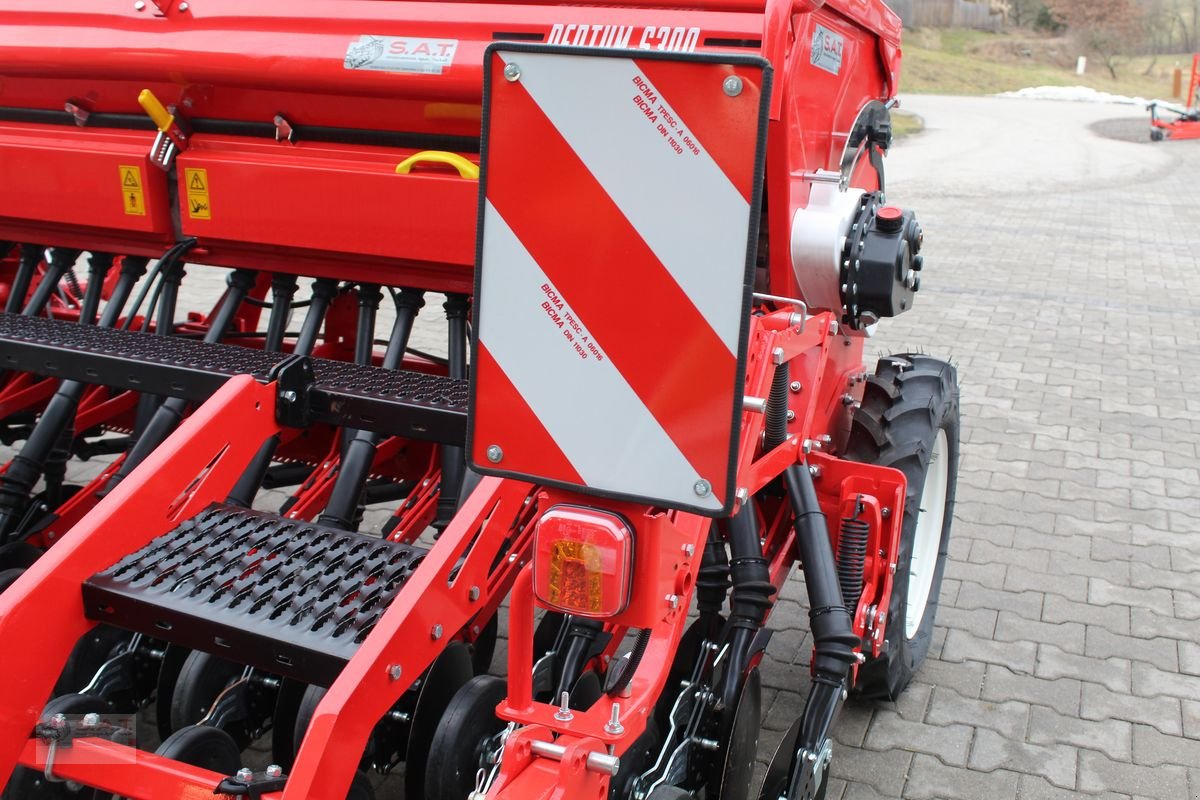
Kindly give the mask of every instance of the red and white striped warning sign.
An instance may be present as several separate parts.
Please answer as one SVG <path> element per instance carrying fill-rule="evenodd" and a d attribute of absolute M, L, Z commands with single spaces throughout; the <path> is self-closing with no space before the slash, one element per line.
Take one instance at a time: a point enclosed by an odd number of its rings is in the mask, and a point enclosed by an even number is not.
<path fill-rule="evenodd" d="M 754 59 L 687 57 L 656 58 L 624 51 L 617 53 L 511 46 L 489 53 L 471 448 L 472 460 L 480 470 L 717 515 L 730 509 L 746 320 L 762 141 L 765 63 Z"/>

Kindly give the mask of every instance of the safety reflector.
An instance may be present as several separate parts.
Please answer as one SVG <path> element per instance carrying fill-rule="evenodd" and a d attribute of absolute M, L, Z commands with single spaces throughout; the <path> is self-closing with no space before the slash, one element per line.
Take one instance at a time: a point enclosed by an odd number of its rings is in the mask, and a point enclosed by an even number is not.
<path fill-rule="evenodd" d="M 542 604 L 569 614 L 590 617 L 609 617 L 622 612 L 629 603 L 633 553 L 633 534 L 626 522 L 615 514 L 598 510 L 558 506 L 546 512 L 537 524 L 534 536 L 533 578 L 535 595 Z"/>
<path fill-rule="evenodd" d="M 619 51 L 505 44 L 491 47 L 487 55 L 470 442 L 471 462 L 482 472 L 717 516 L 731 512 L 749 310 L 757 236 L 769 73 L 766 61 L 752 57 Z"/>

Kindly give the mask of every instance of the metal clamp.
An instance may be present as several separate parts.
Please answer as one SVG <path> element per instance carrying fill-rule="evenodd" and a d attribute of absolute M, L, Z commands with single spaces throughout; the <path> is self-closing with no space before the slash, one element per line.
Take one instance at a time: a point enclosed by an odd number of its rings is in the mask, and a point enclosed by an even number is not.
<path fill-rule="evenodd" d="M 271 368 L 268 374 L 268 380 L 276 383 L 276 419 L 282 426 L 298 428 L 308 427 L 312 421 L 312 410 L 310 398 L 310 392 L 315 382 L 315 374 L 311 359 L 304 355 L 293 354 Z"/>

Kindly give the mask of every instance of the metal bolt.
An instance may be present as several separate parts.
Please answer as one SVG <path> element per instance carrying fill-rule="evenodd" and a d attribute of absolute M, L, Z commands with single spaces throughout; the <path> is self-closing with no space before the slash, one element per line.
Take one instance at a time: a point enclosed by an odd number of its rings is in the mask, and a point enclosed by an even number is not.
<path fill-rule="evenodd" d="M 811 452 L 814 447 L 814 442 L 810 439 L 804 439 L 801 446 L 803 453 L 807 454 Z"/>
<path fill-rule="evenodd" d="M 93 727 L 98 725 L 100 721 L 99 713 L 88 713 L 83 716 L 83 724 L 89 727 Z"/>
<path fill-rule="evenodd" d="M 863 664 L 866 660 L 866 655 L 860 652 L 856 654 L 856 659 L 858 664 Z"/>
<path fill-rule="evenodd" d="M 236 772 L 236 779 L 244 783 L 248 783 L 253 780 L 254 773 L 250 768 L 242 767 Z"/>
<path fill-rule="evenodd" d="M 842 396 L 841 401 L 843 405 L 848 406 L 855 404 L 855 399 L 852 394 L 847 393 Z"/>
<path fill-rule="evenodd" d="M 693 489 L 696 495 L 703 497 L 707 496 L 711 490 L 711 485 L 707 480 L 700 479 L 695 482 Z"/>
<path fill-rule="evenodd" d="M 714 752 L 720 750 L 720 744 L 718 741 L 708 738 L 696 738 L 695 743 L 702 749 Z"/>
<path fill-rule="evenodd" d="M 431 630 L 431 639 L 435 640 L 439 640 L 443 635 L 443 626 L 440 624 L 435 624 Z"/>
<path fill-rule="evenodd" d="M 480 590 L 478 586 L 472 586 L 469 590 L 468 595 L 469 601 L 474 602 L 478 600 L 480 596 Z"/>
<path fill-rule="evenodd" d="M 881 510 L 881 516 L 886 519 L 890 517 L 891 513 L 891 507 L 883 507 Z"/>
<path fill-rule="evenodd" d="M 671 609 L 677 609 L 679 605 L 679 599 L 678 595 L 671 594 L 664 597 L 667 603 Z"/>
<path fill-rule="evenodd" d="M 65 714 L 60 713 L 54 715 L 50 720 L 50 727 L 57 729 L 62 729 L 68 727 L 68 722 Z"/>
<path fill-rule="evenodd" d="M 569 707 L 569 692 L 563 691 L 560 697 L 560 705 L 554 716 L 555 720 L 566 722 L 572 720 L 574 716 Z"/>
<path fill-rule="evenodd" d="M 818 440 L 824 445 L 829 445 L 832 441 L 832 437 L 827 434 L 825 435 L 818 436 Z"/>
<path fill-rule="evenodd" d="M 735 495 L 737 499 L 740 503 L 744 505 L 748 502 L 749 496 L 748 489 L 744 487 L 738 489 Z"/>
<path fill-rule="evenodd" d="M 387 672 L 388 675 L 391 680 L 399 680 L 402 674 L 402 667 L 398 664 L 393 664 L 388 667 Z"/>
<path fill-rule="evenodd" d="M 179 6 L 179 12 L 186 12 L 190 6 L 188 2 L 181 2 Z"/>
<path fill-rule="evenodd" d="M 136 11 L 142 11 L 146 8 L 146 3 L 142 0 L 135 0 L 134 7 Z"/>
<path fill-rule="evenodd" d="M 821 475 L 821 470 L 819 466 L 815 465 L 810 465 L 809 468 L 810 475 L 814 478 L 819 478 Z"/>
<path fill-rule="evenodd" d="M 281 766 L 276 764 L 266 766 L 265 773 L 269 778 L 277 778 L 281 777 L 283 772 Z"/>
<path fill-rule="evenodd" d="M 298 394 L 293 390 L 286 390 L 281 393 L 281 397 L 288 403 L 293 403 L 297 400 Z"/>
<path fill-rule="evenodd" d="M 503 457 L 503 452 L 500 446 L 493 444 L 488 447 L 486 453 L 488 460 L 493 463 L 499 463 Z"/>
<path fill-rule="evenodd" d="M 848 698 L 848 690 L 847 690 L 843 688 L 841 696 L 843 702 L 845 702 Z"/>
<path fill-rule="evenodd" d="M 604 729 L 607 733 L 614 735 L 621 735 L 624 731 L 624 726 L 619 722 L 620 710 L 620 703 L 613 703 L 609 721 L 605 724 Z"/>
<path fill-rule="evenodd" d="M 693 557 L 695 550 L 695 546 L 691 544 L 685 544 L 682 546 L 682 550 L 686 557 Z"/>
<path fill-rule="evenodd" d="M 508 63 L 503 72 L 505 79 L 511 82 L 517 81 L 521 76 L 521 71 L 519 66 L 515 63 Z"/>
<path fill-rule="evenodd" d="M 802 389 L 802 385 L 800 381 L 791 381 L 790 388 L 792 392 L 800 392 Z"/>
<path fill-rule="evenodd" d="M 723 90 L 729 97 L 737 97 L 742 91 L 743 87 L 743 83 L 740 77 L 736 76 L 729 76 L 724 81 L 722 85 Z"/>
<path fill-rule="evenodd" d="M 794 421 L 796 415 L 794 410 L 789 409 L 786 414 L 786 418 L 788 422 Z"/>

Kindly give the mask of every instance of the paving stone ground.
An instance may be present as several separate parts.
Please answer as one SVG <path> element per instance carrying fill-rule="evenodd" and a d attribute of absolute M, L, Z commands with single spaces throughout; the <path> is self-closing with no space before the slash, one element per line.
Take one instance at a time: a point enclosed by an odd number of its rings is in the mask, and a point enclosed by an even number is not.
<path fill-rule="evenodd" d="M 906 101 L 927 122 L 928 132 L 898 145 L 889 163 L 892 200 L 917 209 L 926 229 L 928 267 L 914 312 L 883 324 L 870 349 L 877 355 L 916 349 L 955 360 L 960 372 L 963 441 L 954 529 L 933 650 L 908 692 L 895 704 L 850 703 L 837 724 L 829 798 L 1051 798 L 1084 796 L 1200 799 L 1200 292 L 1200 142 L 1153 145 L 1099 139 L 1088 127 L 1104 118 L 1138 116 L 1140 110 L 998 100 L 925 97 Z M 765 662 L 760 769 L 803 706 L 811 650 L 802 582 L 797 575 L 784 589 L 771 622 L 777 630 Z M 210 297 L 220 282 L 198 271 L 184 286 Z M 432 328 L 418 331 L 416 346 L 445 352 Z"/>

